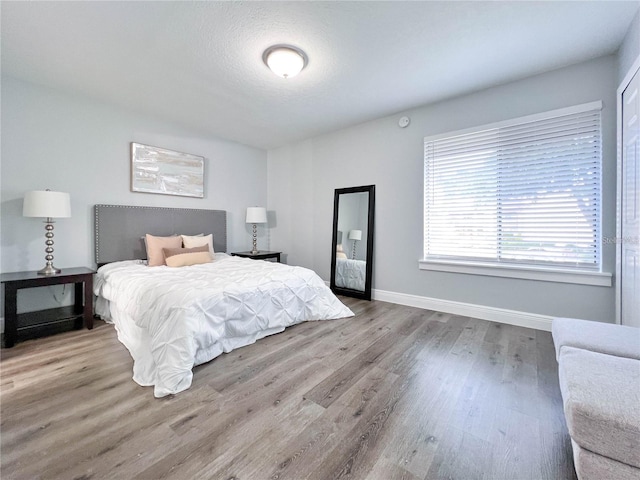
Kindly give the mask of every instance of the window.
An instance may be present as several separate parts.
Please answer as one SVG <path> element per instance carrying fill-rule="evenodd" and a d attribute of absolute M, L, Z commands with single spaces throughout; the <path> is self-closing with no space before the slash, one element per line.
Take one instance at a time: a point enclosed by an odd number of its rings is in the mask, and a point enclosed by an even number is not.
<path fill-rule="evenodd" d="M 424 138 L 424 259 L 421 265 L 429 262 L 479 264 L 492 266 L 548 268 L 600 272 L 601 127 L 600 122 L 601 101 L 526 117 L 449 134 Z"/>

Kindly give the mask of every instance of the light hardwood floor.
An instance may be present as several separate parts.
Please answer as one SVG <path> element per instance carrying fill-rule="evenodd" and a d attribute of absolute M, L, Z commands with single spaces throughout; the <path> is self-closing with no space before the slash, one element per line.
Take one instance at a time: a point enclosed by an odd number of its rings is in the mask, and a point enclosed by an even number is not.
<path fill-rule="evenodd" d="M 175 396 L 155 400 L 151 388 L 140 387 L 131 380 L 132 361 L 126 349 L 118 342 L 114 328 L 98 320 L 95 330 L 75 331 L 21 343 L 0 353 L 1 479 L 32 478 L 94 479 L 103 478 L 259 480 L 264 479 L 368 479 L 372 480 L 417 479 L 575 479 L 568 433 L 564 423 L 553 345 L 550 333 L 374 301 L 370 302 L 341 298 L 356 314 L 355 318 L 301 324 L 195 368 L 192 388 Z"/>

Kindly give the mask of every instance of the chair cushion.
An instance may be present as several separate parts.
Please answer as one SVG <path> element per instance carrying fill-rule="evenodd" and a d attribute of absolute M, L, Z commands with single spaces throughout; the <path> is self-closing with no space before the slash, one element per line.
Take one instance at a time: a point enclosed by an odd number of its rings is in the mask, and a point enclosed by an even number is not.
<path fill-rule="evenodd" d="M 552 333 L 556 351 L 556 357 L 559 358 L 561 347 L 566 346 L 580 348 L 596 352 L 630 358 L 640 359 L 640 328 L 583 320 L 567 318 L 555 318 L 552 323 Z"/>
<path fill-rule="evenodd" d="M 640 360 L 613 356 L 570 347 L 563 347 L 560 353 L 559 368 L 559 376 L 565 415 L 569 432 L 573 440 L 581 447 L 594 453 L 640 468 Z"/>

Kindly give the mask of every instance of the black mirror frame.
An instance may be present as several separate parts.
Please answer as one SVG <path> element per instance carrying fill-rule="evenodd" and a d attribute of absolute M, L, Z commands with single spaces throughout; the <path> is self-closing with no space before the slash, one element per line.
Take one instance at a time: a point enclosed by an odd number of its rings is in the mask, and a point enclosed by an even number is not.
<path fill-rule="evenodd" d="M 335 189 L 334 198 L 333 232 L 332 237 L 331 272 L 330 285 L 330 289 L 336 294 L 367 300 L 371 300 L 373 263 L 373 248 L 374 228 L 375 206 L 375 185 Z M 354 290 L 336 286 L 335 282 L 336 262 L 336 256 L 338 224 L 339 196 L 343 194 L 356 193 L 369 192 L 368 215 L 367 244 L 365 290 L 364 291 Z"/>

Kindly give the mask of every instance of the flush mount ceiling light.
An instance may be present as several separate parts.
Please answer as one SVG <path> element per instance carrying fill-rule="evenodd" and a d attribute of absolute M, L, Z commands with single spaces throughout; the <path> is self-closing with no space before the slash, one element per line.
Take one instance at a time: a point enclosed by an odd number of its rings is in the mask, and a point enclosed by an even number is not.
<path fill-rule="evenodd" d="M 308 63 L 308 58 L 304 51 L 294 46 L 281 44 L 269 47 L 264 52 L 262 57 L 265 64 L 277 75 L 286 79 L 296 76 L 305 68 Z"/>

